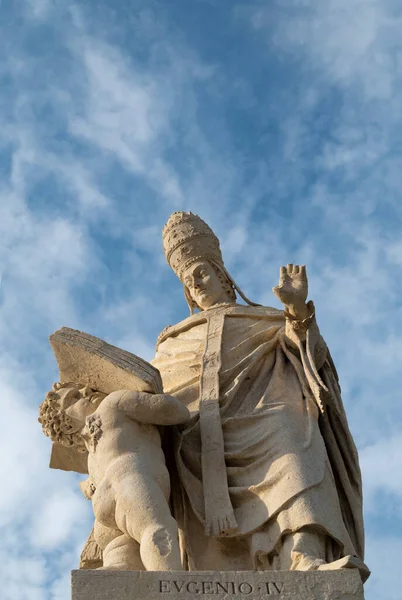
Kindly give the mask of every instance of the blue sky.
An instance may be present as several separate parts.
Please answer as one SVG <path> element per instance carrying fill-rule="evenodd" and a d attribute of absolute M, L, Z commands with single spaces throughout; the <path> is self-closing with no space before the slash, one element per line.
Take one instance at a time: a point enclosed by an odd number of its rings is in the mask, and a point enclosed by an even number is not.
<path fill-rule="evenodd" d="M 0 495 L 0 576 L 3 600 L 66 600 L 69 596 L 69 570 L 77 566 L 79 553 L 91 525 L 91 506 L 79 492 L 77 475 L 47 469 L 50 446 L 36 421 L 38 406 L 58 374 L 47 337 L 62 325 L 88 331 L 150 360 L 159 330 L 188 316 L 181 286 L 164 261 L 160 235 L 162 226 L 174 210 L 190 210 L 202 216 L 220 236 L 227 268 L 249 297 L 258 303 L 279 306 L 270 289 L 277 283 L 280 264 L 306 263 L 320 327 L 336 361 L 352 431 L 359 447 L 364 478 L 368 563 L 373 572 L 366 588 L 366 600 L 399 600 L 402 581 L 399 559 L 402 553 L 402 420 L 400 378 L 402 359 L 402 200 L 402 4 L 397 0 L 229 0 L 112 1 L 2 0 L 0 7 L 2 34 L 0 38 L 0 271 L 0 381 L 2 414 L 0 438 L 2 491 Z"/>

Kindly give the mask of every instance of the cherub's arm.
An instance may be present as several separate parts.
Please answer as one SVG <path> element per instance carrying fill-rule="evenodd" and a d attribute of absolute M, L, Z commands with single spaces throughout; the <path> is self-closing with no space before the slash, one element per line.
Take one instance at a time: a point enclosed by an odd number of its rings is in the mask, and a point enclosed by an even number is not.
<path fill-rule="evenodd" d="M 120 390 L 109 395 L 106 400 L 117 403 L 117 408 L 122 411 L 130 418 L 141 423 L 159 425 L 165 426 L 178 424 L 187 422 L 190 417 L 190 413 L 183 403 L 178 400 L 174 397 L 167 394 L 155 394 L 126 390 Z"/>

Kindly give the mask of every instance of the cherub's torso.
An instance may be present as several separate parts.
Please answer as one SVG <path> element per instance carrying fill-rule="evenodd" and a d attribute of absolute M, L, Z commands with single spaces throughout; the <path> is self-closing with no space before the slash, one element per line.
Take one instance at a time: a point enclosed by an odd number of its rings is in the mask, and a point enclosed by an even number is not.
<path fill-rule="evenodd" d="M 129 418 L 123 410 L 119 409 L 118 402 L 115 398 L 106 397 L 96 411 L 87 418 L 84 434 L 87 448 L 89 453 L 88 460 L 88 469 L 90 477 L 98 490 L 101 483 L 107 485 L 107 481 L 118 477 L 117 472 L 122 476 L 128 471 L 147 472 L 151 477 L 164 479 L 167 472 L 165 465 L 165 459 L 161 446 L 161 440 L 159 431 L 156 425 L 143 424 Z"/>

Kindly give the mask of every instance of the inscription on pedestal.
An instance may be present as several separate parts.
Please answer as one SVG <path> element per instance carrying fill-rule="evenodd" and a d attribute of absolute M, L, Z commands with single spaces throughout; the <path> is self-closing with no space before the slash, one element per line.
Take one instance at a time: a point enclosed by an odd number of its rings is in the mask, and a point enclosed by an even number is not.
<path fill-rule="evenodd" d="M 345 570 L 313 572 L 288 571 L 254 572 L 245 571 L 231 572 L 194 571 L 190 572 L 101 571 L 93 570 L 73 571 L 72 576 L 72 600 L 248 600 L 363 600 L 363 587 L 358 569 L 345 569 Z"/>
<path fill-rule="evenodd" d="M 283 582 L 266 581 L 254 586 L 251 582 L 244 581 L 239 582 L 233 581 L 227 581 L 223 582 L 215 581 L 199 581 L 167 580 L 162 579 L 159 583 L 159 592 L 162 594 L 173 594 L 175 595 L 183 593 L 193 595 L 219 595 L 219 594 L 247 596 L 252 594 L 257 595 L 280 595 L 285 586 Z"/>

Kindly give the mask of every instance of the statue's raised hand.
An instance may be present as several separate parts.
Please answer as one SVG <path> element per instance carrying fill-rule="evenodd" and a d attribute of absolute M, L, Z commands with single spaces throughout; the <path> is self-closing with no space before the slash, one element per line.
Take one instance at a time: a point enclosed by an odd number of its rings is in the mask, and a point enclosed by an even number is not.
<path fill-rule="evenodd" d="M 280 267 L 280 277 L 278 286 L 273 288 L 273 292 L 278 299 L 284 304 L 290 313 L 299 318 L 305 318 L 306 310 L 306 301 L 308 293 L 308 283 L 305 265 L 296 265 L 288 264 L 286 268 L 285 266 Z"/>

